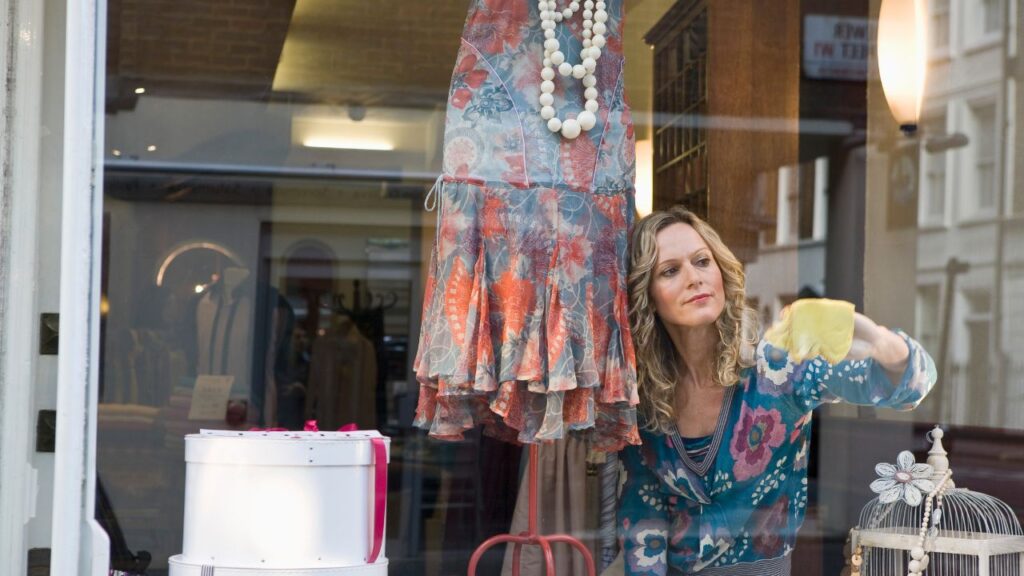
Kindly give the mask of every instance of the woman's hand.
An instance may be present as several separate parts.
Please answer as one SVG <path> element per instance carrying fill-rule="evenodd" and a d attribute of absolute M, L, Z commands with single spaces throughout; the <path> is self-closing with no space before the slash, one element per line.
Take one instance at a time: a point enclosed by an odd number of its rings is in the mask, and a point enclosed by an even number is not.
<path fill-rule="evenodd" d="M 910 350 L 905 341 L 896 333 L 879 325 L 865 315 L 854 312 L 854 331 L 852 343 L 846 359 L 851 360 L 864 360 L 870 358 L 877 362 L 898 382 L 906 368 Z M 788 305 L 779 312 L 778 321 L 784 319 Z"/>
<path fill-rule="evenodd" d="M 848 358 L 858 360 L 862 360 L 870 357 L 881 365 L 884 369 L 898 380 L 906 368 L 909 355 L 909 349 L 905 341 L 897 334 L 879 325 L 869 318 L 859 313 L 854 313 L 854 338 Z"/>

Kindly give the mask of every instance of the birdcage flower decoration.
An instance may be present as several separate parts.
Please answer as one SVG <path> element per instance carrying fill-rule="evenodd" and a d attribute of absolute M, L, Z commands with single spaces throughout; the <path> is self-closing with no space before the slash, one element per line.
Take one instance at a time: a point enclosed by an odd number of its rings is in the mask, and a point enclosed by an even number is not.
<path fill-rule="evenodd" d="M 934 471 L 931 465 L 916 463 L 913 453 L 909 451 L 903 451 L 898 456 L 896 464 L 880 463 L 876 465 L 875 470 L 879 478 L 871 483 L 870 489 L 879 495 L 879 503 L 888 504 L 901 499 L 911 506 L 918 506 L 926 495 L 935 489 L 935 484 L 932 478 Z"/>
<path fill-rule="evenodd" d="M 844 576 L 1024 576 L 1024 532 L 1013 510 L 998 498 L 955 485 L 947 454 L 942 445 L 943 431 L 937 425 L 927 436 L 931 446 L 926 464 L 916 462 L 912 453 L 905 451 L 900 453 L 895 464 L 882 463 L 875 467 L 879 477 L 870 486 L 878 495 L 864 506 L 857 526 L 850 531 L 849 550 Z"/>

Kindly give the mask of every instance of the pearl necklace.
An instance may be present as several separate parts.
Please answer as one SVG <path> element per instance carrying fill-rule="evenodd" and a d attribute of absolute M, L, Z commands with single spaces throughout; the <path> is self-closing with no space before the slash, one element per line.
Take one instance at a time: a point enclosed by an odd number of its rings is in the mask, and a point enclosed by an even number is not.
<path fill-rule="evenodd" d="M 910 552 L 910 559 L 908 563 L 908 576 L 922 576 L 929 564 L 929 558 L 926 545 L 926 537 L 932 529 L 937 533 L 942 514 L 942 504 L 944 495 L 948 487 L 952 472 L 948 469 L 944 474 L 938 485 L 927 497 L 925 504 L 925 509 L 919 533 L 917 546 L 913 547 Z M 933 499 L 936 503 L 933 511 Z"/>
<path fill-rule="evenodd" d="M 551 132 L 560 132 L 566 139 L 574 139 L 583 131 L 588 131 L 596 125 L 599 106 L 597 99 L 598 93 L 594 72 L 605 41 L 607 16 L 605 0 L 585 0 L 583 15 L 583 47 L 580 52 L 581 64 L 572 65 L 567 62 L 555 32 L 556 24 L 570 19 L 581 8 L 578 0 L 572 0 L 566 9 L 557 11 L 555 0 L 538 0 L 538 7 L 545 38 L 540 101 L 541 107 L 540 114 Z M 561 75 L 581 80 L 585 88 L 585 109 L 574 118 L 564 120 L 558 119 L 554 106 L 554 93 L 555 65 Z"/>

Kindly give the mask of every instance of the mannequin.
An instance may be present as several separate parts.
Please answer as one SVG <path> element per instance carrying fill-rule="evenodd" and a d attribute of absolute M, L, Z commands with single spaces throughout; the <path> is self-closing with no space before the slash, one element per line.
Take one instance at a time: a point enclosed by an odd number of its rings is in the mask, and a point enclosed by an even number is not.
<path fill-rule="evenodd" d="M 248 390 L 251 367 L 250 356 L 252 331 L 253 307 L 249 284 L 250 271 L 246 268 L 230 267 L 224 269 L 219 281 L 212 285 L 200 299 L 196 309 L 197 339 L 197 359 L 196 374 L 231 375 L 235 377 L 232 390 L 235 394 Z"/>

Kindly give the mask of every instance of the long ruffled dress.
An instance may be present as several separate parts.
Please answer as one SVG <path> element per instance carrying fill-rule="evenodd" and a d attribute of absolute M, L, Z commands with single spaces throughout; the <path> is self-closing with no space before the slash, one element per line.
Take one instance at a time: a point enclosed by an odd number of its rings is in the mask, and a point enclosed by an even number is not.
<path fill-rule="evenodd" d="M 571 141 L 547 130 L 538 101 L 544 39 L 536 3 L 529 0 L 472 0 L 449 92 L 443 155 L 443 174 L 436 189 L 439 223 L 425 295 L 420 341 L 414 368 L 421 388 L 415 423 L 437 438 L 454 439 L 481 423 L 495 436 L 525 443 L 559 439 L 571 431 L 587 431 L 597 449 L 614 450 L 639 442 L 635 407 L 638 402 L 634 353 L 629 331 L 626 280 L 627 239 L 634 212 L 635 141 L 630 113 L 623 94 L 622 0 L 607 0 L 607 41 L 595 73 L 600 103 L 597 126 Z M 563 120 L 584 109 L 582 82 L 557 76 L 554 106 Z M 575 63 L 582 45 L 582 20 L 580 14 L 556 28 L 563 52 Z"/>

